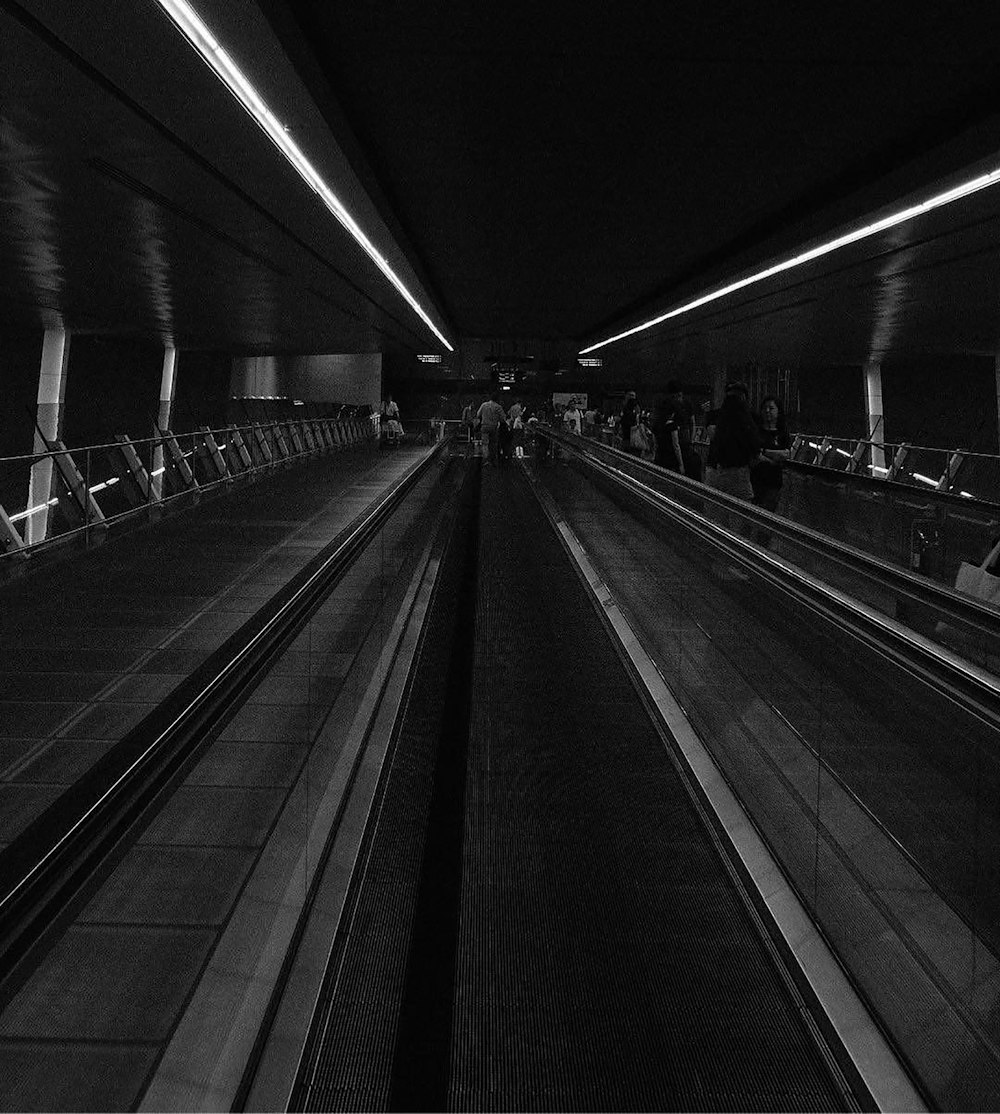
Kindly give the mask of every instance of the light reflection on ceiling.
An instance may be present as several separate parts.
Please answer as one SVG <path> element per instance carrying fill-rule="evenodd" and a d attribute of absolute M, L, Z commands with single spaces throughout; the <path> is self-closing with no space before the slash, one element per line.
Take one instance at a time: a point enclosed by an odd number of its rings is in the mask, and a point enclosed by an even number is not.
<path fill-rule="evenodd" d="M 884 354 L 891 352 L 893 343 L 903 323 L 904 307 L 909 303 L 912 284 L 911 273 L 915 267 L 921 254 L 920 248 L 907 246 L 914 240 L 912 226 L 900 226 L 893 230 L 890 240 L 891 254 L 887 260 L 877 271 L 876 295 L 873 310 L 871 339 L 866 362 L 881 360 Z"/>
<path fill-rule="evenodd" d="M 142 264 L 141 273 L 136 277 L 158 331 L 159 336 L 165 346 L 173 348 L 175 341 L 175 309 L 173 293 L 172 269 L 159 210 L 147 198 L 135 197 L 132 207 L 139 247 L 139 258 Z"/>
<path fill-rule="evenodd" d="M 30 293 L 41 324 L 46 328 L 62 328 L 64 324 L 65 271 L 59 250 L 60 230 L 57 202 L 60 195 L 58 183 L 46 173 L 41 161 L 41 155 L 28 140 L 20 135 L 10 120 L 0 114 L 0 147 L 12 157 L 0 161 L 2 169 L 0 200 L 4 218 L 5 239 L 9 253 L 23 276 L 24 284 Z"/>

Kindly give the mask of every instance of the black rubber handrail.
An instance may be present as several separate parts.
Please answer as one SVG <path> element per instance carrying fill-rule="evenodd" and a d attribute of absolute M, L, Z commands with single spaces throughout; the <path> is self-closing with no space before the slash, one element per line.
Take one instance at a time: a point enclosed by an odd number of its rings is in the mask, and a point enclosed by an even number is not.
<path fill-rule="evenodd" d="M 752 544 L 610 464 L 568 438 L 558 437 L 562 444 L 652 508 L 670 518 L 767 579 L 805 605 L 826 616 L 927 683 L 1000 733 L 1000 679 L 913 631 L 899 622 Z M 735 506 L 743 513 L 749 506 L 698 484 L 699 494 L 711 495 L 720 505 Z M 774 533 L 779 519 L 752 507 L 752 516 Z M 882 569 L 881 562 L 837 543 L 838 547 L 855 554 Z M 808 530 L 811 539 L 830 545 L 829 539 Z M 905 571 L 885 566 L 886 570 L 910 580 Z M 796 527 L 788 532 L 794 535 L 804 528 Z"/>
<path fill-rule="evenodd" d="M 870 580 L 886 590 L 942 612 L 945 616 L 994 639 L 1000 639 L 1000 614 L 990 606 L 933 581 L 926 577 L 880 559 L 849 544 L 762 509 L 754 505 L 609 446 L 599 445 L 544 428 L 543 433 L 577 455 L 594 457 L 603 454 L 659 479 L 684 486 L 686 492 L 727 510 L 734 510 L 763 530 L 816 553 L 820 556 Z M 678 503 L 684 510 L 694 514 L 684 503 Z M 671 496 L 658 492 L 667 500 Z"/>
<path fill-rule="evenodd" d="M 0 1007 L 9 999 L 68 920 L 125 851 L 130 841 L 146 826 L 200 754 L 235 713 L 276 656 L 285 649 L 442 450 L 446 441 L 436 446 L 313 559 L 161 703 L 78 780 L 24 829 L 0 855 Z"/>

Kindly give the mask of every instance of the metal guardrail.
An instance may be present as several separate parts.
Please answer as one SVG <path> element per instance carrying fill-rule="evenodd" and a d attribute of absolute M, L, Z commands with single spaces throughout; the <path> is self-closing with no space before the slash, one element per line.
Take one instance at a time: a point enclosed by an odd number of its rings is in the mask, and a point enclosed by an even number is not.
<path fill-rule="evenodd" d="M 442 450 L 443 444 L 424 456 L 361 517 L 314 558 L 154 710 L 0 852 L 0 1003 L 8 1000 L 96 882 L 103 878 L 116 851 L 149 821 L 204 748 L 236 712 L 275 657 L 287 647 Z"/>
<path fill-rule="evenodd" d="M 794 437 L 792 455 L 784 470 L 785 483 L 780 506 L 781 514 L 823 534 L 865 550 L 952 586 L 961 562 L 980 563 L 1000 535 L 1000 456 L 864 439 L 837 438 L 826 435 L 801 434 Z M 694 445 L 704 458 L 708 446 L 699 430 Z M 603 443 L 620 449 L 620 441 L 605 438 Z M 888 461 L 884 466 L 873 462 L 873 457 Z"/>
<path fill-rule="evenodd" d="M 942 666 L 956 654 L 991 674 L 1000 671 L 1000 612 L 988 603 L 971 598 L 906 567 L 895 564 L 831 536 L 755 506 L 617 449 L 543 427 L 538 431 L 566 451 L 604 462 L 621 477 L 647 484 L 675 514 L 682 510 L 686 519 L 711 532 L 715 542 L 729 549 L 735 546 L 753 554 L 753 561 L 770 564 L 778 554 L 810 575 L 915 631 L 921 638 L 941 645 Z"/>
<path fill-rule="evenodd" d="M 81 537 L 87 541 L 119 521 L 158 510 L 251 475 L 258 475 L 318 454 L 376 441 L 378 434 L 377 416 L 343 420 L 309 417 L 196 430 L 182 435 L 161 429 L 154 437 L 135 440 L 121 434 L 112 442 L 69 449 L 61 441 L 48 442 L 45 452 L 0 458 L 0 559 L 20 559 L 54 543 Z"/>
<path fill-rule="evenodd" d="M 805 433 L 793 437 L 791 460 L 848 474 L 890 481 L 919 489 L 989 503 L 1000 503 L 1000 457 L 961 449 L 949 450 L 903 442 L 886 442 L 863 438 L 853 439 Z"/>

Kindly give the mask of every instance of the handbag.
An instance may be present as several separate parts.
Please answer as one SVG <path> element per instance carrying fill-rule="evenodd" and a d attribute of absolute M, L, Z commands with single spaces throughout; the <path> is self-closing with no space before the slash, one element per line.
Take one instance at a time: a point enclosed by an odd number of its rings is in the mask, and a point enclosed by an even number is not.
<path fill-rule="evenodd" d="M 998 540 L 982 563 L 978 566 L 963 561 L 959 567 L 955 582 L 956 590 L 989 603 L 1000 606 L 1000 576 L 993 571 L 1000 559 L 1000 540 Z"/>
<path fill-rule="evenodd" d="M 646 438 L 641 427 L 637 424 L 632 429 L 630 435 L 630 446 L 640 452 L 644 452 L 648 451 L 648 446 Z"/>

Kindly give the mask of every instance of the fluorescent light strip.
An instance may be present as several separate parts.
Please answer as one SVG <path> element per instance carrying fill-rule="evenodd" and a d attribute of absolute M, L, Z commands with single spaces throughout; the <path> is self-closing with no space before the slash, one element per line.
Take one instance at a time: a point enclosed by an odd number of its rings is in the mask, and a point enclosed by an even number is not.
<path fill-rule="evenodd" d="M 450 352 L 455 350 L 406 286 L 288 134 L 286 128 L 274 115 L 255 89 L 227 54 L 186 0 L 156 0 L 195 49 L 227 87 L 325 205 L 355 240 L 431 331 Z"/>
<path fill-rule="evenodd" d="M 967 181 L 933 197 L 789 258 L 682 305 L 641 324 L 580 350 L 579 354 L 583 355 L 648 329 L 771 277 L 870 237 L 987 188 L 1000 183 L 1000 167 Z"/>

